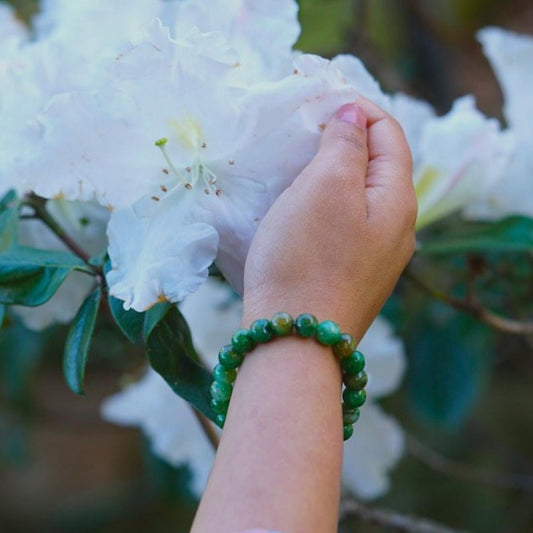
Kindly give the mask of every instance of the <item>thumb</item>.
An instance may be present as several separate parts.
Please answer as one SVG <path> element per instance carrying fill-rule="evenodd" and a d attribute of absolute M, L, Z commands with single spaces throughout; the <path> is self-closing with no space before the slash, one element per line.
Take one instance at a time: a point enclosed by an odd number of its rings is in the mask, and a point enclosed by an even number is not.
<path fill-rule="evenodd" d="M 334 181 L 337 186 L 349 186 L 353 191 L 354 185 L 363 195 L 369 155 L 367 140 L 367 117 L 363 107 L 353 103 L 349 103 L 342 106 L 329 121 L 322 135 L 318 152 L 306 169 L 305 174 L 313 174 L 315 179 Z"/>

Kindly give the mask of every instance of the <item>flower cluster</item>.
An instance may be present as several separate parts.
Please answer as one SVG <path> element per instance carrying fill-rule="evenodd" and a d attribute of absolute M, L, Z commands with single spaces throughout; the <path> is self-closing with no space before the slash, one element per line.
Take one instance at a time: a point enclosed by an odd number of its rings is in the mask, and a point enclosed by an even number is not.
<path fill-rule="evenodd" d="M 533 169 L 530 154 L 533 147 L 532 102 L 524 88 L 533 77 L 533 39 L 491 27 L 478 35 L 504 90 L 506 129 L 477 110 L 473 96 L 461 97 L 447 114 L 439 117 L 428 104 L 403 94 L 386 95 L 358 58 L 344 54 L 331 60 L 298 52 L 293 48 L 300 31 L 295 0 L 78 0 L 41 0 L 41 11 L 27 28 L 4 2 L 0 7 L 0 197 L 13 188 L 22 198 L 32 194 L 46 200 L 46 210 L 90 257 L 106 257 L 105 278 L 110 295 L 121 301 L 125 310 L 146 311 L 159 302 L 183 303 L 182 309 L 195 332 L 223 322 L 208 319 L 206 312 L 219 313 L 218 302 L 195 304 L 213 262 L 238 293 L 242 290 L 243 266 L 252 237 L 267 210 L 315 155 L 322 128 L 338 107 L 362 95 L 374 101 L 398 119 L 404 129 L 413 154 L 415 186 L 419 202 L 418 230 L 456 211 L 471 219 L 492 219 L 511 214 L 532 215 Z M 103 410 L 108 419 L 141 425 L 153 440 L 156 451 L 174 462 L 191 461 L 200 473 L 194 487 L 199 493 L 207 476 L 204 448 L 186 442 L 195 440 L 192 418 L 176 396 L 169 425 L 166 415 L 173 392 L 151 371 L 136 387 L 107 403 Z M 346 448 L 345 483 L 362 496 L 373 497 L 387 489 L 386 472 L 403 452 L 403 436 L 398 424 L 373 404 L 362 414 L 359 435 Z M 378 318 L 361 344 L 369 357 L 369 395 L 377 398 L 396 389 L 404 368 L 403 350 L 384 319 Z M 86 275 L 74 272 L 45 305 L 33 309 L 13 307 L 29 327 L 39 329 L 57 321 L 69 322 L 93 286 Z M 38 220 L 20 220 L 18 244 L 51 250 L 66 249 Z M 233 324 L 227 315 L 237 316 L 238 303 L 228 303 L 221 342 L 214 331 L 193 340 L 207 358 L 216 353 Z M 215 347 L 202 344 L 217 339 Z"/>

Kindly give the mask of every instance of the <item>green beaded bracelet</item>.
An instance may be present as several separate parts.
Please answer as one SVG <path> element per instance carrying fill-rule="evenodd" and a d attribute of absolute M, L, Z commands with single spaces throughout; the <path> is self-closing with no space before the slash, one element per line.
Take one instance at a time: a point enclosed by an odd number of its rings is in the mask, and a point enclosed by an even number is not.
<path fill-rule="evenodd" d="M 254 320 L 249 329 L 239 329 L 233 334 L 230 344 L 223 347 L 219 353 L 218 362 L 213 371 L 213 382 L 210 388 L 211 401 L 210 403 L 217 425 L 223 428 L 235 380 L 245 355 L 254 349 L 257 344 L 262 344 L 279 337 L 288 336 L 295 332 L 299 336 L 305 338 L 314 337 L 322 345 L 331 346 L 334 354 L 340 359 L 344 388 L 342 395 L 343 429 L 344 441 L 353 435 L 353 424 L 359 419 L 360 413 L 359 408 L 366 402 L 366 393 L 364 388 L 369 380 L 364 370 L 365 362 L 363 354 L 356 350 L 358 344 L 351 335 L 341 332 L 339 326 L 334 322 L 329 320 L 319 323 L 313 315 L 305 313 L 300 315 L 294 320 L 291 315 L 285 312 L 279 312 L 274 315 L 271 320 L 263 319 Z"/>

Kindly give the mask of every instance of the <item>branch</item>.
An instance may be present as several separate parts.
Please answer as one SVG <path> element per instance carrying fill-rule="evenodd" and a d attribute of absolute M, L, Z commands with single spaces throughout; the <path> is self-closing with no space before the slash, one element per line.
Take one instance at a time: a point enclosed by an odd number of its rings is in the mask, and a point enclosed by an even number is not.
<path fill-rule="evenodd" d="M 465 480 L 504 489 L 518 490 L 526 492 L 533 492 L 533 477 L 528 475 L 519 473 L 497 472 L 482 468 L 477 468 L 448 458 L 441 455 L 411 435 L 407 435 L 407 446 L 409 451 L 412 456 L 433 470 L 444 474 Z"/>
<path fill-rule="evenodd" d="M 26 196 L 23 204 L 32 208 L 34 212 L 34 217 L 42 221 L 73 253 L 82 259 L 85 263 L 89 263 L 90 259 L 90 255 L 77 244 L 64 230 L 46 210 L 46 200 L 32 193 L 27 195 Z M 94 268 L 100 273 L 100 271 L 96 266 Z"/>
<path fill-rule="evenodd" d="M 191 406 L 194 413 L 206 436 L 213 448 L 216 453 L 219 445 L 219 437 L 214 428 L 210 422 L 207 417 Z"/>
<path fill-rule="evenodd" d="M 410 515 L 405 515 L 383 509 L 366 506 L 354 500 L 342 500 L 340 506 L 340 520 L 344 519 L 350 516 L 354 516 L 366 522 L 384 527 L 390 530 L 406 533 L 465 533 L 464 531 L 451 529 L 426 519 Z"/>
<path fill-rule="evenodd" d="M 409 268 L 404 271 L 404 276 L 419 288 L 437 300 L 450 306 L 458 310 L 466 312 L 472 315 L 480 321 L 485 323 L 500 331 L 515 334 L 533 334 L 533 321 L 520 321 L 502 316 L 487 309 L 473 297 L 464 300 L 452 297 L 445 292 L 439 289 L 434 287 L 427 282 L 416 275 Z"/>

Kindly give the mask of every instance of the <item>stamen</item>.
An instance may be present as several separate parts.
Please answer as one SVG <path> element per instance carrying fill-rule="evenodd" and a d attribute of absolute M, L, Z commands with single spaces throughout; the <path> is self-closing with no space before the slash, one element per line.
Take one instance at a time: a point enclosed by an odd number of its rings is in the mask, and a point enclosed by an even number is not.
<path fill-rule="evenodd" d="M 169 156 L 166 149 L 166 145 L 168 141 L 165 137 L 155 141 L 155 146 L 157 146 L 161 151 L 165 160 L 170 168 L 177 178 L 183 181 L 187 181 L 183 175 L 177 170 Z M 163 171 L 164 172 L 165 168 Z"/>

